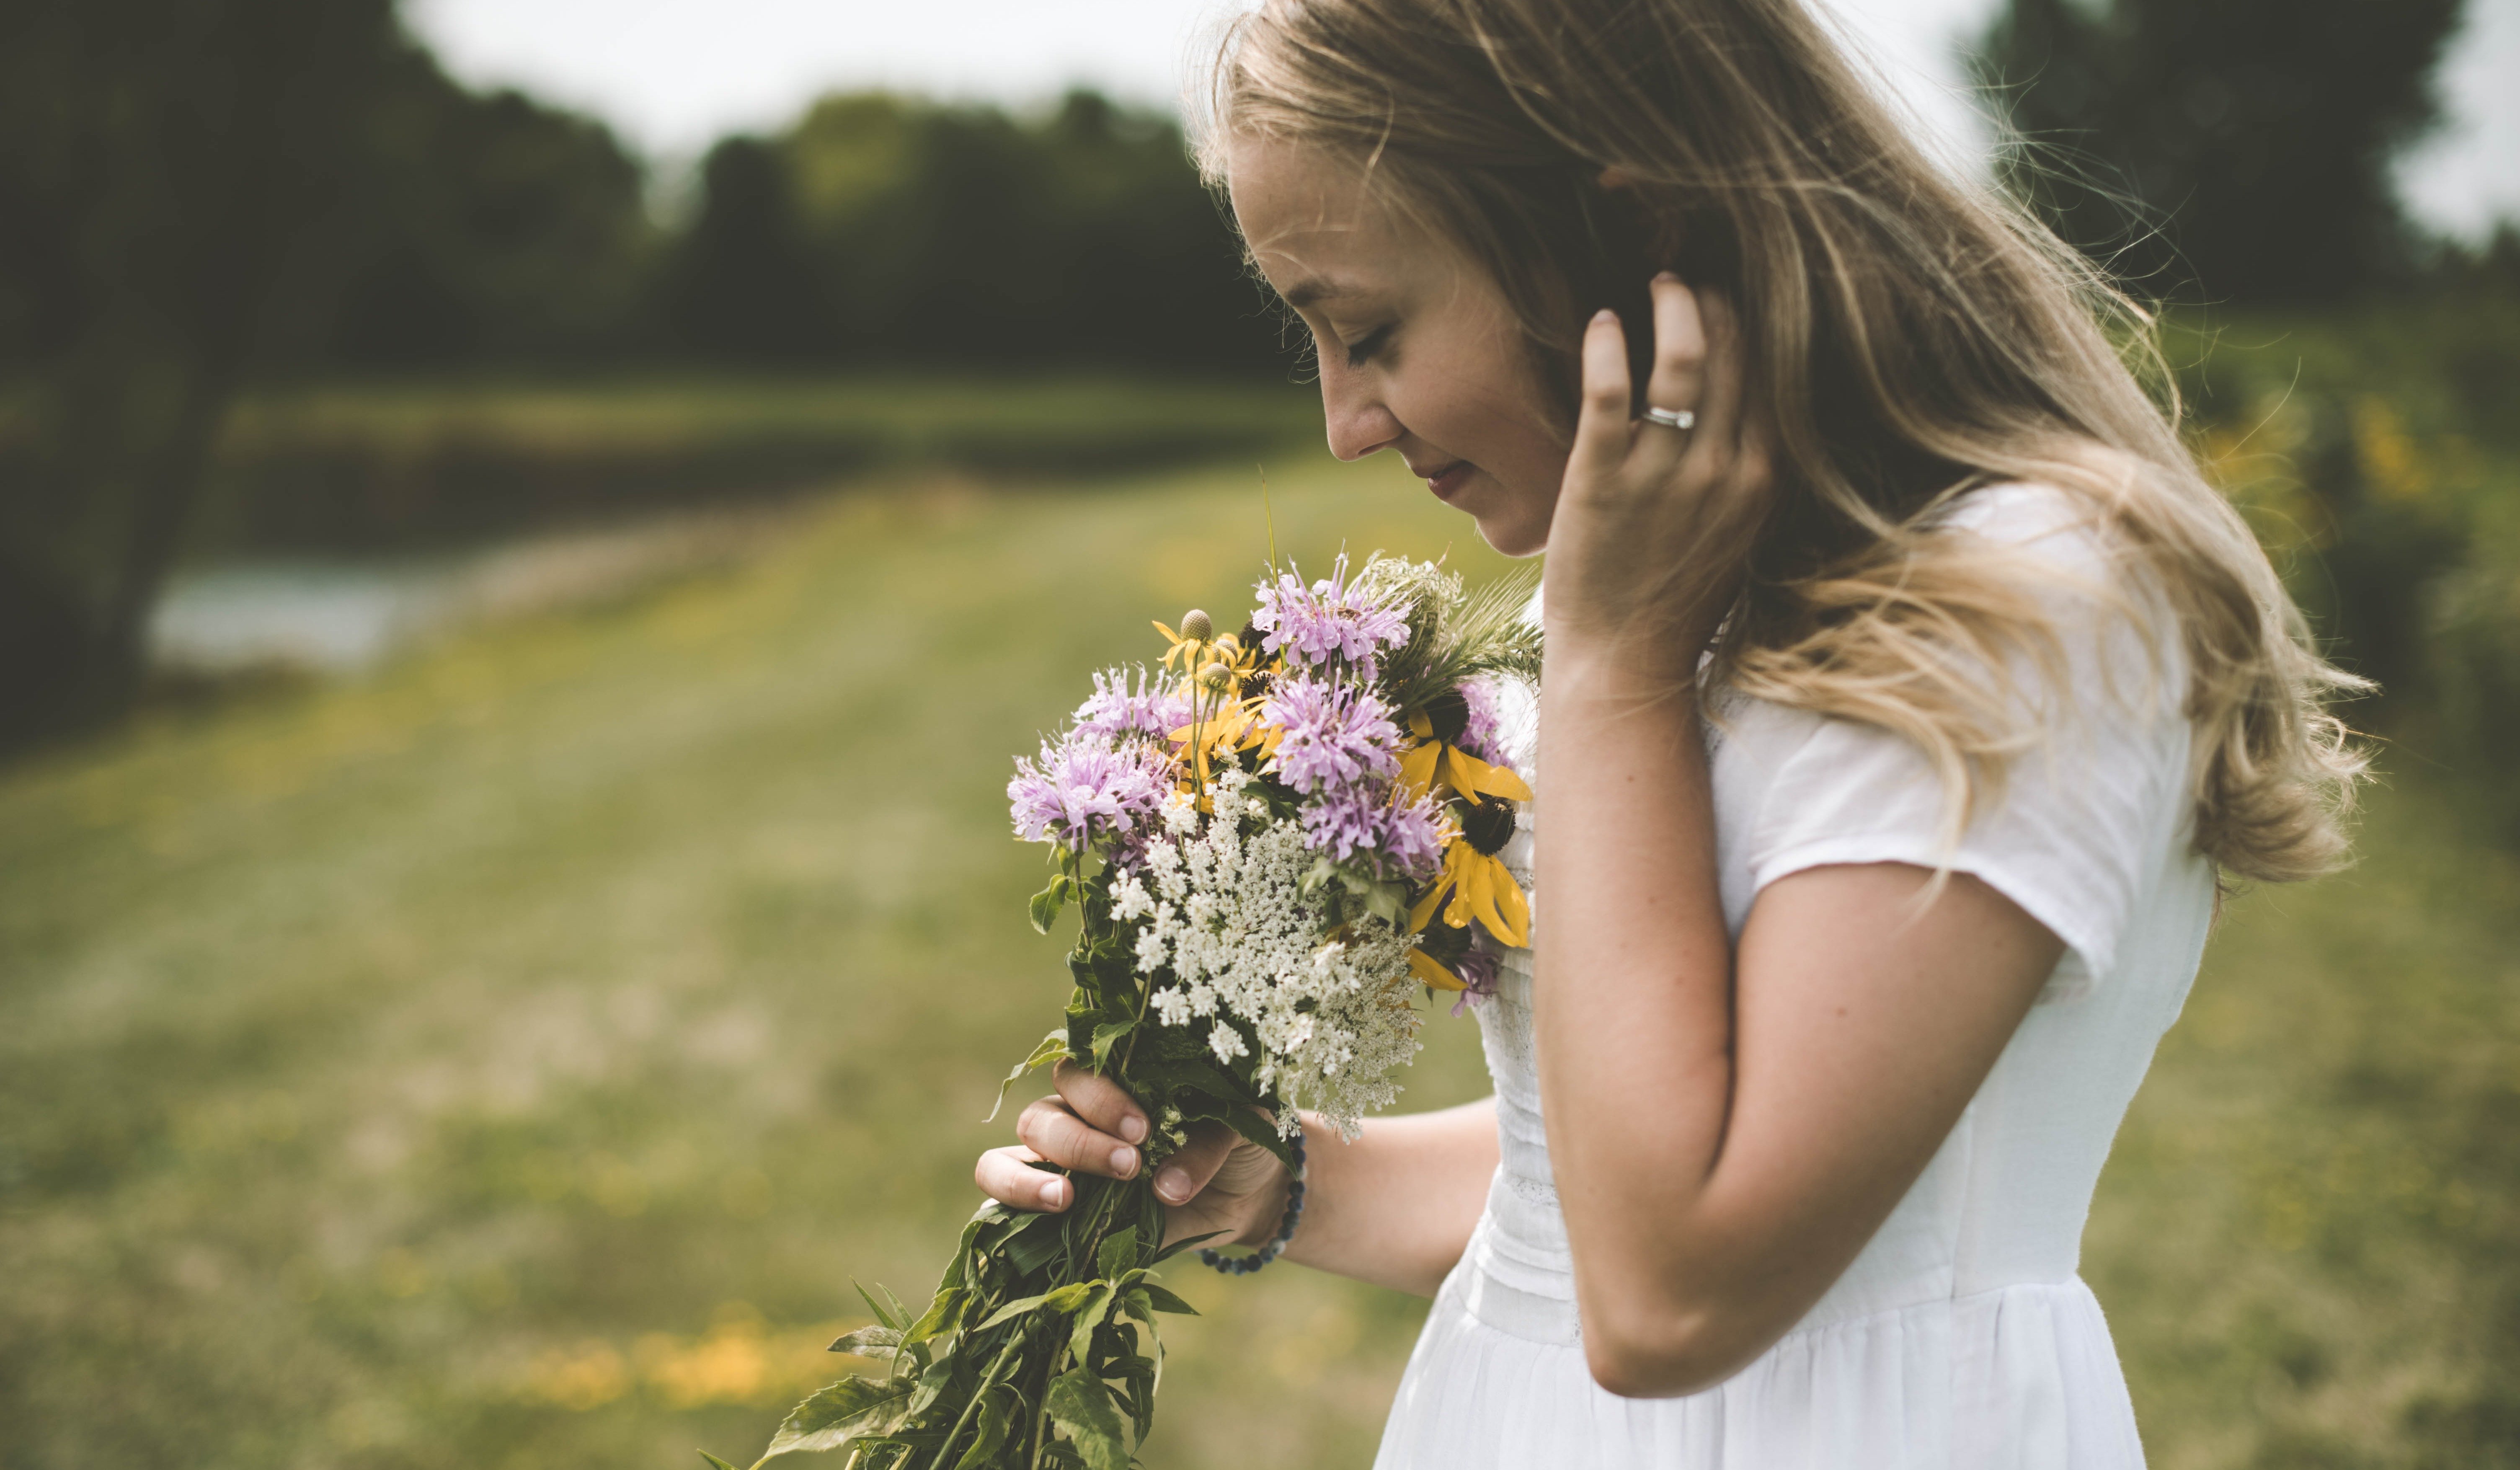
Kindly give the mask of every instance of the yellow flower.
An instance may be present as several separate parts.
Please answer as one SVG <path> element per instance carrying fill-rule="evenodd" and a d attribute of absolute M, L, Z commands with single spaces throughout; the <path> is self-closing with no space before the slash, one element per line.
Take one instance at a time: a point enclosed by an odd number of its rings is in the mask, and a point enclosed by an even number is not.
<path fill-rule="evenodd" d="M 1408 959 L 1412 970 L 1420 981 L 1434 989 L 1450 992 L 1459 992 L 1466 989 L 1465 983 L 1441 962 L 1420 949 L 1413 947 L 1408 953 Z"/>
<path fill-rule="evenodd" d="M 1420 742 L 1401 756 L 1401 780 L 1409 795 L 1449 793 L 1473 801 L 1483 796 L 1525 802 L 1532 800 L 1534 795 L 1521 778 L 1509 769 L 1488 763 L 1436 736 L 1431 720 L 1422 710 L 1409 716 L 1409 727 Z"/>
<path fill-rule="evenodd" d="M 1481 853 L 1465 835 L 1456 835 L 1446 849 L 1440 875 L 1410 913 L 1411 932 L 1422 930 L 1441 905 L 1446 924 L 1462 928 L 1475 918 L 1498 940 L 1517 948 L 1529 947 L 1529 913 L 1527 901 L 1510 871 L 1493 855 Z M 1451 989 L 1462 988 L 1457 980 Z"/>

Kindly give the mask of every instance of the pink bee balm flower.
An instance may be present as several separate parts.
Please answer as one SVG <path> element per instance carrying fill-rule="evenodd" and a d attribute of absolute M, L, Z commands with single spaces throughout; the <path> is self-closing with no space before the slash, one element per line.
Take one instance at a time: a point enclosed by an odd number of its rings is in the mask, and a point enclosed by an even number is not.
<path fill-rule="evenodd" d="M 1300 674 L 1278 681 L 1260 714 L 1261 723 L 1281 730 L 1271 769 L 1299 793 L 1313 794 L 1372 779 L 1387 779 L 1397 774 L 1402 735 L 1387 704 L 1371 691 Z"/>
<path fill-rule="evenodd" d="M 1052 841 L 1080 853 L 1097 839 L 1133 836 L 1158 817 L 1171 784 L 1168 756 L 1150 745 L 1132 743 L 1114 747 L 1103 740 L 1071 733 L 1055 745 L 1045 740 L 1037 761 L 1020 759 L 1008 790 L 1015 833 L 1026 841 Z"/>
<path fill-rule="evenodd" d="M 1095 692 L 1077 708 L 1072 721 L 1077 734 L 1115 742 L 1130 738 L 1161 742 L 1191 719 L 1190 708 L 1163 679 L 1150 679 L 1146 668 L 1115 667 L 1093 675 Z"/>
<path fill-rule="evenodd" d="M 1264 633 L 1263 647 L 1284 656 L 1290 665 L 1318 667 L 1341 660 L 1369 681 L 1375 677 L 1378 649 L 1406 645 L 1410 636 L 1407 621 L 1400 611 L 1380 606 L 1354 592 L 1346 582 L 1347 557 L 1338 557 L 1331 575 L 1305 588 L 1295 575 L 1281 574 L 1274 585 L 1264 582 L 1257 590 L 1257 608 L 1252 615 L 1252 626 Z"/>

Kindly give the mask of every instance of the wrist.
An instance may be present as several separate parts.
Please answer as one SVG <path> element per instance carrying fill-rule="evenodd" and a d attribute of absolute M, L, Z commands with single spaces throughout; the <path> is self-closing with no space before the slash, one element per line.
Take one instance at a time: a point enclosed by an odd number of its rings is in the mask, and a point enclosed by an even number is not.
<path fill-rule="evenodd" d="M 1623 706 L 1660 705 L 1676 698 L 1694 701 L 1705 640 L 1677 637 L 1649 637 L 1581 633 L 1563 638 L 1554 627 L 1548 631 L 1541 683 L 1542 697 L 1558 706 L 1598 702 Z"/>
<path fill-rule="evenodd" d="M 1275 1238 L 1284 1217 L 1291 1198 L 1292 1175 L 1281 1164 L 1266 1184 L 1252 1191 L 1238 1227 L 1231 1238 L 1231 1244 L 1257 1249 Z"/>

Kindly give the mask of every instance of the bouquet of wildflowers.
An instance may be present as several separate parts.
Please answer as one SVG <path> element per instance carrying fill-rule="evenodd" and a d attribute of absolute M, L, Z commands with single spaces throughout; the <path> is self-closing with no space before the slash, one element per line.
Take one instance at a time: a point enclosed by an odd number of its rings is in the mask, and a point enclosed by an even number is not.
<path fill-rule="evenodd" d="M 878 1322 L 832 1345 L 886 1365 L 825 1388 L 793 1410 L 764 1454 L 845 1448 L 851 1470 L 1124 1469 L 1149 1428 L 1162 1353 L 1154 1315 L 1191 1310 L 1149 1273 L 1192 1239 L 1164 1248 L 1164 1208 L 1151 1189 L 1155 1169 L 1202 1120 L 1220 1121 L 1295 1167 L 1302 1153 L 1297 1109 L 1309 1109 L 1348 1136 L 1401 1091 L 1392 1074 L 1418 1050 L 1417 994 L 1491 992 L 1498 946 L 1528 944 L 1527 901 L 1498 857 L 1530 791 L 1497 747 L 1501 682 L 1537 678 L 1540 635 L 1519 614 L 1528 587 L 1503 584 L 1471 596 L 1440 566 L 1379 557 L 1311 583 L 1272 570 L 1241 632 L 1222 635 L 1201 610 L 1157 628 L 1169 646 L 1158 667 L 1105 670 L 1062 732 L 1018 765 L 1009 790 L 1017 836 L 1047 845 L 1055 873 L 1031 903 L 1032 923 L 1045 934 L 1070 905 L 1082 915 L 1065 1016 L 1007 1080 L 1063 1056 L 1092 1067 L 1136 1095 L 1155 1124 L 1132 1180 L 1076 1176 L 1072 1205 L 1058 1216 L 1015 1212 L 992 1202 L 970 1220 L 924 1313 L 869 1295 Z"/>

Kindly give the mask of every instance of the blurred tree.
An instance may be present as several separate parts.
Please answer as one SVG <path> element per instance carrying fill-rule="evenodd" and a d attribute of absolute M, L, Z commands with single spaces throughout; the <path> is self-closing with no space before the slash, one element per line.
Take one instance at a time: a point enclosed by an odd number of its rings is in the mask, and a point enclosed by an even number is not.
<path fill-rule="evenodd" d="M 832 357 L 836 343 L 831 303 L 799 231 L 787 160 L 769 143 L 739 135 L 717 143 L 703 161 L 701 209 L 678 247 L 664 282 L 664 313 L 674 345 L 699 357 L 774 363 Z"/>
<path fill-rule="evenodd" d="M 825 98 L 776 147 L 792 195 L 794 230 L 818 279 L 825 359 L 992 368 L 1082 363 L 1124 368 L 1250 368 L 1281 361 L 1276 325 L 1241 269 L 1239 245 L 1188 159 L 1180 133 L 1168 120 L 1077 91 L 1047 116 L 1022 121 L 993 109 L 950 108 L 875 92 Z"/>
<path fill-rule="evenodd" d="M 2413 254 L 2389 173 L 2390 158 L 2439 118 L 2432 74 L 2462 3 L 2458 0 L 2012 0 L 1980 46 L 1979 75 L 2002 89 L 2029 151 L 2012 161 L 2013 180 L 2068 238 L 2154 294 L 2312 303 L 2346 297 L 2408 266 Z"/>
<path fill-rule="evenodd" d="M 380 367 L 582 360 L 641 343 L 657 235 L 645 210 L 643 170 L 604 125 L 506 90 L 479 96 L 452 82 L 428 52 L 412 47 L 393 59 L 391 83 L 379 90 L 368 208 L 359 221 L 358 263 L 314 353 L 330 362 Z"/>
<path fill-rule="evenodd" d="M 12 0 L 0 9 L 0 277 L 9 281 L 6 352 L 29 380 L 12 396 L 0 514 L 0 619 L 55 633 L 0 641 L 0 737 L 22 738 L 118 704 L 137 675 L 146 615 L 175 555 L 210 441 L 249 358 L 341 271 L 378 82 L 404 49 L 388 0 Z"/>
<path fill-rule="evenodd" d="M 604 127 L 508 92 L 478 97 L 454 84 L 395 24 L 392 0 L 11 0 L 0 8 L 0 371 L 21 380 L 0 402 L 0 745 L 112 711 L 135 687 L 147 615 L 180 547 L 207 455 L 231 396 L 248 375 L 333 364 L 379 367 L 582 358 L 635 341 L 645 324 L 653 231 L 643 210 L 640 170 Z"/>

